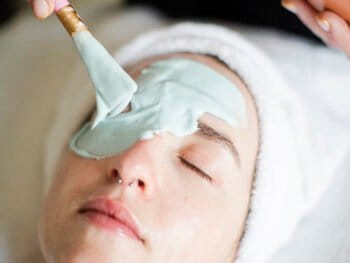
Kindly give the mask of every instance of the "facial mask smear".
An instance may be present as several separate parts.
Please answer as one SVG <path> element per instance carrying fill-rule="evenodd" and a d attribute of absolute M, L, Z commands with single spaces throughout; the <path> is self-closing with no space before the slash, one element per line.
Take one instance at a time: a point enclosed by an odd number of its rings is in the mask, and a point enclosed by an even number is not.
<path fill-rule="evenodd" d="M 96 95 L 97 113 L 91 127 L 95 127 L 110 111 L 118 112 L 122 112 L 129 102 L 132 96 L 137 89 L 136 83 L 134 81 L 118 64 L 103 46 L 87 31 L 82 31 L 76 33 L 72 36 L 76 47 L 77 48 L 82 59 L 88 70 L 89 75 L 94 85 Z"/>
<path fill-rule="evenodd" d="M 93 130 L 89 121 L 72 138 L 70 142 L 71 149 L 82 157 L 98 159 L 112 156 L 122 152 L 139 140 L 152 138 L 154 133 L 169 132 L 176 136 L 185 136 L 193 133 L 198 129 L 197 122 L 203 113 L 209 113 L 225 121 L 233 126 L 246 125 L 246 107 L 244 98 L 239 89 L 229 80 L 214 70 L 200 63 L 189 59 L 177 58 L 172 58 L 156 62 L 144 69 L 136 81 L 138 88 L 131 99 L 131 111 L 122 113 L 118 111 L 111 111 Z M 120 93 L 121 97 L 125 88 L 116 85 L 114 90 L 104 90 L 104 96 L 108 97 L 110 93 Z"/>

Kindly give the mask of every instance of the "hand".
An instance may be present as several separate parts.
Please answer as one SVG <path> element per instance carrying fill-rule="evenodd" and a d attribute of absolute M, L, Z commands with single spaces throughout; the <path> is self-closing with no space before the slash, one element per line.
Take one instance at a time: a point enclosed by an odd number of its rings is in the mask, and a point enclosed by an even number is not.
<path fill-rule="evenodd" d="M 51 15 L 53 13 L 55 5 L 55 0 L 27 0 L 32 7 L 34 15 L 39 19 L 44 19 Z"/>
<path fill-rule="evenodd" d="M 323 4 L 310 4 L 310 2 L 316 2 L 312 0 L 311 1 L 301 0 L 283 0 L 281 5 L 290 11 L 296 14 L 301 21 L 317 36 L 323 40 L 328 46 L 341 50 L 347 54 L 350 58 L 350 30 L 348 22 L 343 18 L 339 15 L 334 12 L 330 11 L 324 11 L 324 7 Z M 349 5 L 350 3 L 346 3 L 344 4 Z"/>

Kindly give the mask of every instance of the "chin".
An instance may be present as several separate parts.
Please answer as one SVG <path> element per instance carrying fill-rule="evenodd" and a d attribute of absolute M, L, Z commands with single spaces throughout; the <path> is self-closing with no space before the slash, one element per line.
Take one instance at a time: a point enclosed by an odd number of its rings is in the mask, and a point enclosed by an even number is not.
<path fill-rule="evenodd" d="M 91 240 L 78 240 L 76 237 L 74 241 L 68 237 L 64 241 L 60 242 L 63 246 L 63 247 L 45 258 L 48 263 L 52 262 L 55 263 L 105 263 L 137 263 L 144 262 L 145 256 L 140 250 L 140 246 L 136 246 L 133 242 L 123 237 L 109 237 L 95 236 L 91 235 Z"/>
<path fill-rule="evenodd" d="M 136 263 L 143 262 L 147 255 L 144 247 L 134 240 L 129 237 L 94 227 L 91 224 L 83 223 L 79 220 L 73 220 L 59 224 L 65 227 L 54 227 L 56 224 L 39 224 L 39 235 L 40 245 L 46 263 L 99 263 Z"/>
<path fill-rule="evenodd" d="M 87 250 L 70 251 L 56 256 L 57 260 L 54 261 L 54 263 L 82 263 L 80 262 L 89 263 L 96 263 L 119 262 L 117 263 L 122 262 L 117 260 L 116 256 L 114 256 L 102 253 L 100 251 L 92 250 L 87 249 Z"/>

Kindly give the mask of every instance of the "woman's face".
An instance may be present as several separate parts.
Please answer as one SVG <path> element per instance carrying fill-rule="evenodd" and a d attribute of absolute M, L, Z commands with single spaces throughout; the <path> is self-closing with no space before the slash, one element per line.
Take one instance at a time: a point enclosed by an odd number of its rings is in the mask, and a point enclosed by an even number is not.
<path fill-rule="evenodd" d="M 213 58 L 202 55 L 180 53 L 155 57 L 140 62 L 126 69 L 134 79 L 140 74 L 140 70 L 156 60 L 172 57 L 186 57 L 208 65 L 231 80 L 239 89 L 246 101 L 248 122 L 246 127 L 233 127 L 212 115 L 204 114 L 200 119 L 202 131 L 183 137 L 177 137 L 167 133 L 162 133 L 149 140 L 139 141 L 123 152 L 110 158 L 99 160 L 86 159 L 78 156 L 67 148 L 62 157 L 54 179 L 45 202 L 39 224 L 39 238 L 42 251 L 47 262 L 109 262 L 137 263 L 192 262 L 232 262 L 242 233 L 249 206 L 250 192 L 258 147 L 258 123 L 255 105 L 245 86 L 235 74 Z M 137 226 L 137 235 L 130 234 L 128 227 L 115 225 L 115 220 L 96 212 L 83 213 L 81 209 L 86 203 L 97 198 L 112 201 L 125 208 Z M 228 141 L 232 142 L 239 157 L 235 153 Z M 116 174 L 123 180 L 120 184 L 116 179 Z M 216 135 L 215 131 L 223 135 L 226 139 Z"/>

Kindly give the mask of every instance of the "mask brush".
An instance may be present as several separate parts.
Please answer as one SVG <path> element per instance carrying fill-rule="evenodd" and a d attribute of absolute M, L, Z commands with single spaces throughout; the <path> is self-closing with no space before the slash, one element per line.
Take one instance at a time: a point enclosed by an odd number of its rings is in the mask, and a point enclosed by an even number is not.
<path fill-rule="evenodd" d="M 55 11 L 56 15 L 72 38 L 79 54 L 86 67 L 91 80 L 95 89 L 97 110 L 91 126 L 92 129 L 107 116 L 111 112 L 115 115 L 123 111 L 128 105 L 137 89 L 137 85 L 133 79 L 122 69 L 116 61 L 103 46 L 100 42 L 96 40 L 71 4 L 66 0 L 56 1 Z"/>

